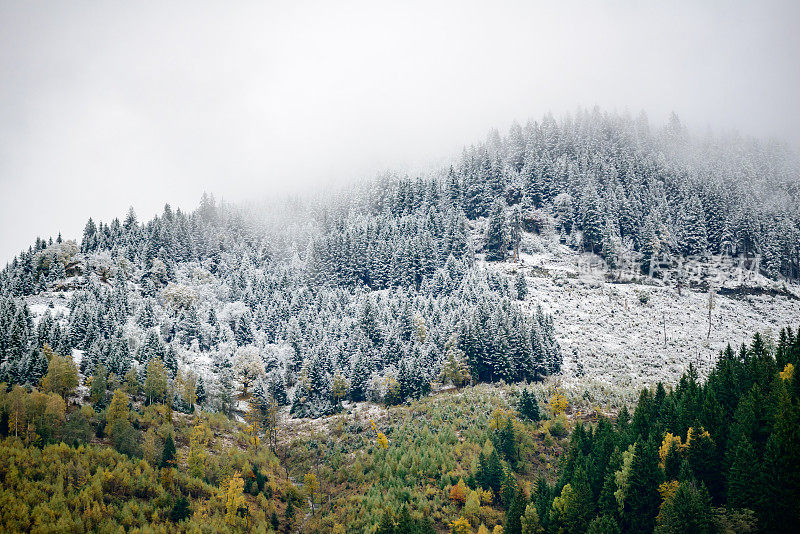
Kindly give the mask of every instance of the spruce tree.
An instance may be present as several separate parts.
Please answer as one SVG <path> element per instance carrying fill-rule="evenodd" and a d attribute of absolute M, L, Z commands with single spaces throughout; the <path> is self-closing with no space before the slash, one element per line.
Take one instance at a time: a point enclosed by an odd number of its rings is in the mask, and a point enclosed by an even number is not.
<path fill-rule="evenodd" d="M 173 438 L 171 432 L 167 437 L 164 444 L 163 448 L 161 461 L 159 465 L 160 468 L 168 468 L 175 467 L 176 463 L 176 450 Z"/>
<path fill-rule="evenodd" d="M 658 463 L 658 455 L 655 445 L 650 441 L 637 441 L 628 479 L 628 487 L 624 503 L 623 518 L 629 531 L 643 534 L 652 532 L 660 502 L 658 487 L 661 482 L 662 476 Z"/>
<path fill-rule="evenodd" d="M 589 184 L 584 191 L 581 203 L 582 213 L 582 225 L 584 245 L 586 249 L 594 252 L 600 250 L 602 243 L 602 237 L 604 222 L 603 211 L 600 203 L 600 199 L 594 186 Z"/>
<path fill-rule="evenodd" d="M 759 487 L 760 483 L 760 470 L 758 461 L 749 436 L 743 434 L 737 441 L 731 444 L 735 450 L 727 481 L 727 504 L 732 507 L 741 508 L 755 509 L 760 495 Z"/>
<path fill-rule="evenodd" d="M 522 390 L 522 392 L 518 406 L 518 411 L 522 418 L 535 422 L 540 420 L 540 414 L 538 402 L 535 396 L 528 392 L 527 388 Z"/>
<path fill-rule="evenodd" d="M 490 261 L 501 261 L 505 259 L 506 255 L 507 240 L 506 233 L 506 225 L 504 211 L 504 205 L 502 201 L 498 200 L 493 204 L 489 218 L 486 241 L 486 259 Z"/>
<path fill-rule="evenodd" d="M 701 203 L 697 196 L 692 196 L 682 212 L 683 216 L 683 245 L 685 254 L 690 255 L 702 255 L 708 250 L 708 243 L 705 214 Z"/>
<path fill-rule="evenodd" d="M 521 488 L 517 488 L 514 496 L 506 513 L 506 518 L 503 530 L 503 534 L 522 534 L 522 517 L 525 512 L 526 500 L 525 495 Z"/>

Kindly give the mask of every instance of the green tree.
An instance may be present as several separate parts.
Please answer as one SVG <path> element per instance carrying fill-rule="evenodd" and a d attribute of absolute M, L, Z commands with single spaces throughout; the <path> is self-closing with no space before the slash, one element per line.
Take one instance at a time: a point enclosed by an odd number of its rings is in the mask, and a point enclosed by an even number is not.
<path fill-rule="evenodd" d="M 743 436 L 738 443 L 732 444 L 735 448 L 734 458 L 729 471 L 728 482 L 727 504 L 733 507 L 755 509 L 759 494 L 758 488 L 760 476 L 760 466 L 751 441 L 748 436 Z"/>
<path fill-rule="evenodd" d="M 486 259 L 490 261 L 500 261 L 505 260 L 507 243 L 506 232 L 506 225 L 503 201 L 497 200 L 493 205 L 489 216 L 486 243 Z"/>
<path fill-rule="evenodd" d="M 621 534 L 622 532 L 616 520 L 612 516 L 605 515 L 594 518 L 589 524 L 586 531 L 586 534 Z"/>
<path fill-rule="evenodd" d="M 108 380 L 108 373 L 106 367 L 102 365 L 98 365 L 92 378 L 90 390 L 90 401 L 96 406 L 102 406 L 105 399 Z"/>
<path fill-rule="evenodd" d="M 687 459 L 694 475 L 697 481 L 705 484 L 711 495 L 721 498 L 723 490 L 723 483 L 720 470 L 720 456 L 709 434 L 702 427 L 698 429 L 690 428 L 689 431 L 691 438 L 687 438 Z"/>
<path fill-rule="evenodd" d="M 521 519 L 521 534 L 540 534 L 544 532 L 544 530 L 539 521 L 539 517 L 535 503 L 528 503 L 525 509 L 525 512 Z"/>
<path fill-rule="evenodd" d="M 538 402 L 536 398 L 533 394 L 529 393 L 527 389 L 523 389 L 517 409 L 521 417 L 524 419 L 535 422 L 540 420 L 541 416 L 540 414 Z"/>
<path fill-rule="evenodd" d="M 601 247 L 604 222 L 603 210 L 601 206 L 601 202 L 594 185 L 588 185 L 584 191 L 582 198 L 581 204 L 583 216 L 582 221 L 583 238 L 585 247 L 589 250 L 593 252 Z"/>
<path fill-rule="evenodd" d="M 625 498 L 623 515 L 626 525 L 631 532 L 644 533 L 652 532 L 656 516 L 659 510 L 660 499 L 658 489 L 662 476 L 658 463 L 658 454 L 655 444 L 649 441 L 641 441 L 636 443 L 627 483 L 628 487 Z"/>
<path fill-rule="evenodd" d="M 522 530 L 522 517 L 526 509 L 525 502 L 526 500 L 525 495 L 521 488 L 517 488 L 514 498 L 512 499 L 509 507 L 506 513 L 506 520 L 503 529 L 503 534 L 521 534 Z"/>
<path fill-rule="evenodd" d="M 698 487 L 692 482 L 681 482 L 676 491 L 665 500 L 658 516 L 655 530 L 655 534 L 677 534 L 686 533 L 711 534 L 716 531 L 711 506 L 711 498 L 704 486 Z"/>
<path fill-rule="evenodd" d="M 175 467 L 176 463 L 176 450 L 172 434 L 170 433 L 167 437 L 164 444 L 162 454 L 160 465 L 161 468 L 170 468 Z"/>

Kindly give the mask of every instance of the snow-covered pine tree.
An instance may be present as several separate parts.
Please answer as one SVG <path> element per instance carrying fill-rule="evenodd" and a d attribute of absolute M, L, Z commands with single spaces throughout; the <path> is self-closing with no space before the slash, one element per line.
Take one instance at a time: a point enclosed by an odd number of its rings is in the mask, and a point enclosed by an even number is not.
<path fill-rule="evenodd" d="M 486 259 L 490 261 L 500 261 L 505 260 L 507 244 L 507 236 L 504 203 L 502 200 L 496 200 L 492 207 L 488 222 L 485 250 L 486 250 Z"/>

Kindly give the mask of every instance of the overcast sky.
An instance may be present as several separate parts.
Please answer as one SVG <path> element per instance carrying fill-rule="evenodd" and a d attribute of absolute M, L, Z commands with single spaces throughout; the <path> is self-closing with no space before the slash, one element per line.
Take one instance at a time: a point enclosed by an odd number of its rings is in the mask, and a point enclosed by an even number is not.
<path fill-rule="evenodd" d="M 510 123 L 597 105 L 606 110 L 646 111 L 653 123 L 661 123 L 673 109 L 691 129 L 738 130 L 745 134 L 780 138 L 800 147 L 800 7 L 798 2 L 603 2 L 599 1 L 453 2 L 227 2 L 0 2 L 0 262 L 6 261 L 39 236 L 79 237 L 88 216 L 108 221 L 133 205 L 142 220 L 151 217 L 166 204 L 193 210 L 204 190 L 234 201 L 395 168 L 407 169 L 448 158 L 496 127 L 504 130 Z"/>

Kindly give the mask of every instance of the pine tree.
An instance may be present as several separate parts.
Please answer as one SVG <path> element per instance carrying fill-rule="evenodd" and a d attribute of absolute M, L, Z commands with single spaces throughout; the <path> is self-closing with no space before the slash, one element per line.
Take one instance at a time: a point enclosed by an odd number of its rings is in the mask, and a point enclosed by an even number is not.
<path fill-rule="evenodd" d="M 198 378 L 196 389 L 196 400 L 199 405 L 203 405 L 206 400 L 206 392 L 204 380 L 202 374 Z"/>
<path fill-rule="evenodd" d="M 660 502 L 658 487 L 662 478 L 658 464 L 658 457 L 655 445 L 648 441 L 640 441 L 636 443 L 628 481 L 628 488 L 625 499 L 623 516 L 628 529 L 632 532 L 648 533 L 652 531 L 658 511 Z"/>
<path fill-rule="evenodd" d="M 505 260 L 507 243 L 506 232 L 506 226 L 503 202 L 499 200 L 493 204 L 491 212 L 489 216 L 486 243 L 486 259 L 492 261 L 500 261 Z"/>
<path fill-rule="evenodd" d="M 517 294 L 517 300 L 525 300 L 527 296 L 528 292 L 527 281 L 525 276 L 522 272 L 518 272 L 515 278 L 514 286 Z"/>
<path fill-rule="evenodd" d="M 641 269 L 644 274 L 652 275 L 655 268 L 655 260 L 661 250 L 661 241 L 656 230 L 656 224 L 651 216 L 646 217 L 640 240 L 640 251 L 642 255 L 642 260 Z"/>
<path fill-rule="evenodd" d="M 540 420 L 540 414 L 538 402 L 534 395 L 529 393 L 527 389 L 523 389 L 518 406 L 518 411 L 521 417 L 530 421 L 534 421 L 535 422 Z"/>
<path fill-rule="evenodd" d="M 515 206 L 511 212 L 509 224 L 509 237 L 514 253 L 514 260 L 515 262 L 519 261 L 520 255 L 520 245 L 522 237 L 522 216 L 519 206 Z"/>
<path fill-rule="evenodd" d="M 526 500 L 525 495 L 521 488 L 517 488 L 515 495 L 506 513 L 506 520 L 503 529 L 503 534 L 522 534 L 522 517 L 525 512 Z"/>
<path fill-rule="evenodd" d="M 602 237 L 604 222 L 603 211 L 600 204 L 600 199 L 594 186 L 590 185 L 584 190 L 581 203 L 582 213 L 582 225 L 584 245 L 587 249 L 593 252 L 602 248 Z"/>
<path fill-rule="evenodd" d="M 160 468 L 170 468 L 175 467 L 176 463 L 176 450 L 173 438 L 171 432 L 167 437 L 164 444 L 161 461 L 159 465 Z"/>
<path fill-rule="evenodd" d="M 665 500 L 659 514 L 654 532 L 658 534 L 664 534 L 680 532 L 689 532 L 701 534 L 712 534 L 717 531 L 711 507 L 711 498 L 703 485 L 699 488 L 692 482 L 682 482 L 674 493 Z"/>
<path fill-rule="evenodd" d="M 708 244 L 705 213 L 698 197 L 693 195 L 690 199 L 683 212 L 683 232 L 684 236 L 683 245 L 685 254 L 690 255 L 702 255 L 708 250 Z"/>
<path fill-rule="evenodd" d="M 727 504 L 737 508 L 755 509 L 759 498 L 759 486 L 760 472 L 758 460 L 749 437 L 745 435 L 735 444 L 735 453 L 728 477 Z"/>

